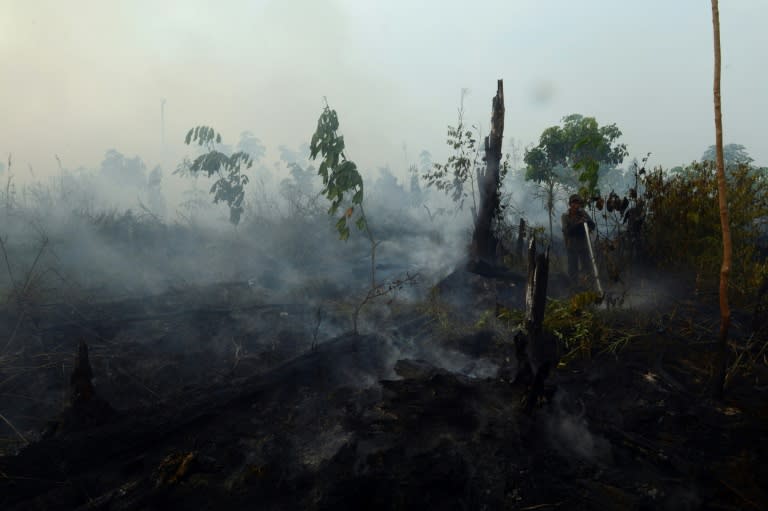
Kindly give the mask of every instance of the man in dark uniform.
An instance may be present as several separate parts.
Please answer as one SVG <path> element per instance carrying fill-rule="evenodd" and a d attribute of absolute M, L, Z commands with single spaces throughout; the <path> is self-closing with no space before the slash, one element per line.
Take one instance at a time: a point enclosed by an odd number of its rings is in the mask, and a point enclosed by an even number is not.
<path fill-rule="evenodd" d="M 589 270 L 591 263 L 584 226 L 585 222 L 590 231 L 594 230 L 595 224 L 583 208 L 584 202 L 580 195 L 575 194 L 570 196 L 569 201 L 569 208 L 567 212 L 562 215 L 562 227 L 566 248 L 568 260 L 568 274 L 572 284 L 577 284 L 580 272 L 589 274 Z"/>

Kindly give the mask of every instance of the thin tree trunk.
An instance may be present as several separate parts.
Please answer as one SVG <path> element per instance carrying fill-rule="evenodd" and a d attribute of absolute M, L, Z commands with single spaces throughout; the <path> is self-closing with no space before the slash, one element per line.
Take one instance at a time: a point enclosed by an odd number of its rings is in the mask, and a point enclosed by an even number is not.
<path fill-rule="evenodd" d="M 498 210 L 499 202 L 498 194 L 502 143 L 504 126 L 504 117 L 505 111 L 503 89 L 503 80 L 497 80 L 497 92 L 492 102 L 492 113 L 490 134 L 485 138 L 485 146 L 486 168 L 480 179 L 481 184 L 479 192 L 480 198 L 479 210 L 473 234 L 472 255 L 476 262 L 484 261 L 492 264 L 496 264 L 496 252 L 498 241 L 493 231 L 493 221 Z"/>
<path fill-rule="evenodd" d="M 718 0 L 711 0 L 712 11 L 714 42 L 714 85 L 713 89 L 716 139 L 716 156 L 718 191 L 718 197 L 723 244 L 723 256 L 720 274 L 719 296 L 721 320 L 714 386 L 714 395 L 718 398 L 722 396 L 725 382 L 727 355 L 727 338 L 730 321 L 730 311 L 728 297 L 728 280 L 731 266 L 732 250 L 727 199 L 727 186 L 724 167 L 722 125 L 721 96 L 720 86 L 721 78 L 721 58 L 719 12 Z"/>
<path fill-rule="evenodd" d="M 376 286 L 375 271 L 375 267 L 376 249 L 379 243 L 375 239 L 370 229 L 362 204 L 360 204 L 361 215 L 365 222 L 365 231 L 369 239 L 370 245 L 370 261 L 371 259 L 370 269 L 371 289 L 374 289 Z"/>
<path fill-rule="evenodd" d="M 549 233 L 550 235 L 549 240 L 550 245 L 554 239 L 553 232 L 553 221 L 554 199 L 554 182 L 550 181 L 548 188 L 547 205 L 549 221 Z"/>

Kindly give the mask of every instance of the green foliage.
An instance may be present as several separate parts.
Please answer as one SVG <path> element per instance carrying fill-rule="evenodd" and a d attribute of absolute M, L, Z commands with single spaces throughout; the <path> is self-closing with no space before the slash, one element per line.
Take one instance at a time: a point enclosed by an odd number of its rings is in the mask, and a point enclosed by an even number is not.
<path fill-rule="evenodd" d="M 241 151 L 228 155 L 216 149 L 216 145 L 222 143 L 222 136 L 212 128 L 207 126 L 198 126 L 189 130 L 185 138 L 185 145 L 197 145 L 207 151 L 181 167 L 176 173 L 188 173 L 196 176 L 202 174 L 209 177 L 219 176 L 210 189 L 214 203 L 224 202 L 228 205 L 230 212 L 230 222 L 235 225 L 239 224 L 244 208 L 245 187 L 249 181 L 249 177 L 241 172 L 252 167 L 253 159 L 248 153 Z"/>
<path fill-rule="evenodd" d="M 629 335 L 610 328 L 596 307 L 600 297 L 596 292 L 589 291 L 576 294 L 567 299 L 548 299 L 545 312 L 543 326 L 544 331 L 558 339 L 559 349 L 562 354 L 560 358 L 560 366 L 565 365 L 569 361 L 577 357 L 590 358 L 595 350 L 608 351 L 615 347 L 615 339 L 619 339 Z M 499 320 L 506 324 L 508 328 L 523 324 L 525 319 L 525 311 L 501 308 L 497 316 Z"/>
<path fill-rule="evenodd" d="M 740 144 L 726 144 L 723 148 L 723 155 L 725 166 L 728 167 L 744 165 L 749 165 L 755 160 L 753 160 L 744 146 Z M 702 154 L 701 161 L 704 162 L 710 161 L 712 162 L 716 161 L 716 149 L 714 145 L 712 145 Z"/>
<path fill-rule="evenodd" d="M 480 328 L 480 326 L 463 321 L 455 312 L 447 299 L 442 296 L 440 287 L 436 285 L 431 287 L 425 299 L 418 307 L 420 312 L 430 317 L 434 324 L 434 328 L 437 334 L 441 336 L 448 336 L 472 332 L 476 328 Z M 486 324 L 481 327 L 485 328 Z"/>
<path fill-rule="evenodd" d="M 485 168 L 483 150 L 479 142 L 481 138 L 479 130 L 475 126 L 469 127 L 465 125 L 464 118 L 463 100 L 468 90 L 462 89 L 461 103 L 458 113 L 458 119 L 456 127 L 448 125 L 446 142 L 453 152 L 449 157 L 446 163 L 433 163 L 431 167 L 423 169 L 422 177 L 429 187 L 433 187 L 449 195 L 461 211 L 468 196 L 472 198 L 472 213 L 475 217 L 478 208 L 475 189 L 475 185 Z M 510 155 L 506 154 L 505 159 L 501 162 L 499 176 L 499 188 L 510 168 Z M 501 211 L 496 211 L 496 218 L 500 215 Z M 469 182 L 469 191 L 465 188 Z"/>
<path fill-rule="evenodd" d="M 551 333 L 558 339 L 565 354 L 562 358 L 561 364 L 565 363 L 572 358 L 579 355 L 584 358 L 591 358 L 593 349 L 603 340 L 603 324 L 593 307 L 594 297 L 590 296 L 576 295 L 569 300 L 562 301 L 550 300 L 547 304 L 543 328 Z"/>
<path fill-rule="evenodd" d="M 318 121 L 317 128 L 311 139 L 310 148 L 310 159 L 315 160 L 318 156 L 322 157 L 317 173 L 322 177 L 323 185 L 322 193 L 332 202 L 328 211 L 328 215 L 336 215 L 346 197 L 351 196 L 350 203 L 336 223 L 336 228 L 342 240 L 347 240 L 350 234 L 349 223 L 356 205 L 362 208 L 363 196 L 363 181 L 355 163 L 347 159 L 344 153 L 345 145 L 343 136 L 336 134 L 339 126 L 337 113 L 326 105 Z M 366 229 L 365 215 L 361 213 L 354 224 L 361 230 Z"/>
<path fill-rule="evenodd" d="M 465 128 L 460 114 L 458 125 L 456 127 L 448 126 L 447 138 L 446 142 L 454 151 L 445 164 L 434 163 L 432 169 L 424 173 L 422 177 L 429 187 L 433 187 L 448 194 L 453 200 L 459 204 L 459 209 L 463 209 L 464 201 L 469 195 L 464 187 L 469 180 L 474 204 L 474 181 L 479 158 L 477 147 L 477 140 L 471 130 Z"/>
<path fill-rule="evenodd" d="M 743 166 L 748 168 L 749 173 L 753 175 L 758 179 L 765 180 L 768 176 L 768 167 L 759 167 L 752 165 L 754 161 L 744 146 L 740 144 L 726 144 L 723 148 L 723 153 L 726 176 L 731 182 L 733 172 Z M 715 146 L 710 146 L 703 154 L 700 161 L 703 163 L 708 162 L 715 162 L 716 155 L 715 150 Z M 687 171 L 681 167 L 675 167 L 671 172 L 684 173 Z"/>
<path fill-rule="evenodd" d="M 647 252 L 658 265 L 675 269 L 692 268 L 696 273 L 698 291 L 716 291 L 721 262 L 722 240 L 717 193 L 717 182 L 714 162 L 696 162 L 669 177 L 658 168 L 644 179 L 649 212 L 644 231 Z M 768 271 L 768 265 L 758 257 L 757 245 L 768 221 L 768 183 L 748 166 L 743 165 L 730 171 L 728 187 L 728 201 L 733 249 L 733 261 L 737 263 L 731 267 L 729 286 L 736 304 L 752 298 Z"/>
<path fill-rule="evenodd" d="M 595 118 L 574 114 L 562 118 L 563 126 L 553 126 L 544 130 L 536 147 L 526 151 L 524 161 L 527 166 L 526 179 L 538 182 L 560 182 L 571 183 L 563 168 L 577 173 L 578 182 L 573 184 L 577 186 L 581 195 L 589 197 L 597 193 L 597 184 L 601 165 L 619 165 L 628 154 L 625 144 L 616 143 L 622 134 L 618 127 L 614 124 L 599 126 Z"/>

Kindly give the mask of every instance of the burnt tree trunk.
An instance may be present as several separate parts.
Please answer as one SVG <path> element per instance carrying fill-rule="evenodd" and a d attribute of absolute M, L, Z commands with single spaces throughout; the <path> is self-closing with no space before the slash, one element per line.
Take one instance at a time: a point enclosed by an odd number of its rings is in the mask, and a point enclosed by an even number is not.
<path fill-rule="evenodd" d="M 73 370 L 70 377 L 70 398 L 68 404 L 57 419 L 48 422 L 42 434 L 43 438 L 47 438 L 103 424 L 115 417 L 116 412 L 108 402 L 98 396 L 92 383 L 93 373 L 89 358 L 88 345 L 81 339 L 74 361 Z"/>
<path fill-rule="evenodd" d="M 543 328 L 547 291 L 549 263 L 549 248 L 542 254 L 537 254 L 535 237 L 529 242 L 528 259 L 528 275 L 525 299 L 525 318 L 523 331 L 516 336 L 515 340 L 519 371 L 516 382 L 529 384 L 529 388 L 526 398 L 525 409 L 528 413 L 532 412 L 540 397 L 544 397 L 545 381 L 556 361 L 557 355 L 557 349 L 554 339 L 544 333 Z"/>
<path fill-rule="evenodd" d="M 535 238 L 532 238 L 529 245 L 528 262 L 528 276 L 526 292 L 525 305 L 526 314 L 525 319 L 525 328 L 528 335 L 531 340 L 537 340 L 541 335 L 543 328 L 543 324 L 546 301 L 548 278 L 549 254 L 549 249 L 543 254 L 537 254 L 536 243 Z"/>
<path fill-rule="evenodd" d="M 74 361 L 73 371 L 70 378 L 71 393 L 70 396 L 70 404 L 73 406 L 79 406 L 90 401 L 95 395 L 94 388 L 92 382 L 93 374 L 89 359 L 88 347 L 86 343 L 81 340 L 78 347 L 78 351 Z"/>
<path fill-rule="evenodd" d="M 526 231 L 526 223 L 524 219 L 520 218 L 518 229 L 517 243 L 515 255 L 515 259 L 521 261 L 523 260 L 524 252 L 524 242 Z"/>
<path fill-rule="evenodd" d="M 490 134 L 485 138 L 485 157 L 486 167 L 484 172 L 480 173 L 479 180 L 480 186 L 479 190 L 480 200 L 479 209 L 474 228 L 471 259 L 476 263 L 483 262 L 494 265 L 497 261 L 497 249 L 499 242 L 493 230 L 494 222 L 499 210 L 499 200 L 498 191 L 500 184 L 500 170 L 505 111 L 503 89 L 503 80 L 497 80 L 497 92 L 492 101 L 492 113 Z"/>

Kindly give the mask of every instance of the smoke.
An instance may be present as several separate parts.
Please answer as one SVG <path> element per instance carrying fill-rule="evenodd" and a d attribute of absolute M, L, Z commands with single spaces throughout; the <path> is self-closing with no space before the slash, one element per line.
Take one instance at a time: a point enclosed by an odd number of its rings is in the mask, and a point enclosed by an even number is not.
<path fill-rule="evenodd" d="M 586 415 L 586 410 L 581 399 L 570 395 L 567 391 L 560 389 L 555 397 L 551 411 L 545 418 L 548 435 L 554 447 L 565 455 L 573 456 L 593 463 L 606 464 L 611 462 L 612 457 L 609 440 L 594 434 L 590 430 Z"/>

